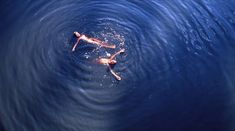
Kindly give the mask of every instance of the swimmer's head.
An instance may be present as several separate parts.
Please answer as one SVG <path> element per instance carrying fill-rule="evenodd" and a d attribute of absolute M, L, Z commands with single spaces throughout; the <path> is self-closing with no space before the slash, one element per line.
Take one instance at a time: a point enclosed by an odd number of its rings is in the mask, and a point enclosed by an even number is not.
<path fill-rule="evenodd" d="M 111 60 L 110 59 L 109 64 L 116 64 L 118 62 L 115 60 Z"/>
<path fill-rule="evenodd" d="M 73 33 L 77 36 L 75 37 L 80 37 L 82 35 L 80 33 L 76 32 Z"/>

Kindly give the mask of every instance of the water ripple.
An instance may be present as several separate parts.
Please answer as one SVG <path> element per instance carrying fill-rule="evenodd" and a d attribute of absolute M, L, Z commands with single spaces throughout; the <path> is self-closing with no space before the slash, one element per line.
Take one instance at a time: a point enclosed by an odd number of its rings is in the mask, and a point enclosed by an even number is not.
<path fill-rule="evenodd" d="M 0 129 L 2 125 L 7 130 L 78 130 L 107 131 L 132 129 L 137 122 L 154 114 L 152 110 L 160 112 L 165 108 L 145 106 L 150 100 L 157 96 L 165 97 L 160 94 L 154 95 L 156 91 L 164 93 L 169 92 L 178 84 L 186 85 L 190 83 L 192 87 L 196 86 L 195 80 L 202 81 L 205 75 L 214 71 L 223 66 L 220 61 L 233 62 L 224 60 L 225 56 L 233 56 L 234 48 L 235 17 L 234 2 L 230 4 L 210 1 L 116 1 L 80 1 L 65 0 L 63 1 L 28 1 L 21 4 L 17 2 L 10 4 L 6 2 L 4 12 L 10 12 L 8 16 L 2 16 L 7 19 L 1 23 L 8 25 L 8 21 L 12 25 L 1 38 L 4 38 L 1 50 L 2 59 L 1 80 L 0 115 L 5 114 L 0 119 Z M 74 30 L 80 32 L 90 37 L 94 37 L 116 45 L 118 49 L 112 50 L 99 47 L 80 42 L 75 52 L 70 51 L 77 38 L 73 35 Z M 106 66 L 97 64 L 97 59 L 114 53 L 122 48 L 126 48 L 126 52 L 118 56 L 114 70 L 122 76 L 122 81 L 116 81 Z M 9 11 L 12 6 L 18 6 L 14 11 Z M 222 71 L 228 80 L 229 73 Z M 146 116 L 136 115 L 145 112 Z M 147 126 L 144 130 L 153 130 Z M 146 125 L 151 124 L 148 120 Z"/>

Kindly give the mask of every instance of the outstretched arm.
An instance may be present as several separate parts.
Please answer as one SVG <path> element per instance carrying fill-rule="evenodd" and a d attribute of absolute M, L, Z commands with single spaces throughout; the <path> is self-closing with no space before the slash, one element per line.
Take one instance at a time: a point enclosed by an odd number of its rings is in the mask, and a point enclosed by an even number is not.
<path fill-rule="evenodd" d="M 114 75 L 116 79 L 120 81 L 121 79 L 121 77 L 116 74 L 111 68 L 109 65 L 109 68 L 110 72 Z"/>
<path fill-rule="evenodd" d="M 74 45 L 72 49 L 72 51 L 75 51 L 75 49 L 81 39 L 81 38 L 80 36 L 77 40 L 77 41 Z"/>
<path fill-rule="evenodd" d="M 116 56 L 117 55 L 124 52 L 126 50 L 124 48 L 114 54 L 110 57 L 110 60 L 113 60 Z"/>

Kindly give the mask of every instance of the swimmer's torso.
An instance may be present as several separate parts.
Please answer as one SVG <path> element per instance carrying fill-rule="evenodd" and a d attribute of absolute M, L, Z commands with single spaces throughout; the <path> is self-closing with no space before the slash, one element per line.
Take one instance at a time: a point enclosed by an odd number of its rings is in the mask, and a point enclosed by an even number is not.
<path fill-rule="evenodd" d="M 100 58 L 99 61 L 99 63 L 104 64 L 109 64 L 110 60 L 106 58 Z"/>
<path fill-rule="evenodd" d="M 83 35 L 79 38 L 89 43 L 98 44 L 100 43 L 98 42 L 97 42 L 89 38 L 84 35 Z"/>

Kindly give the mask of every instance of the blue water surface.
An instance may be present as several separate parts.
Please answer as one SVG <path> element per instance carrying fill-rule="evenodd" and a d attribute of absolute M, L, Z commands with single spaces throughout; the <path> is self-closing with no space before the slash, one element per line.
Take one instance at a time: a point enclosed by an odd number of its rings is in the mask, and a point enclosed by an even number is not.
<path fill-rule="evenodd" d="M 229 0 L 165 0 L 113 0 L 49 0 L 10 0 L 1 2 L 0 7 L 0 103 L 0 131 L 235 131 L 235 125 L 235 0 Z M 75 31 L 116 45 L 117 49 L 107 49 L 81 41 L 75 51 L 71 50 L 77 38 L 72 34 Z M 118 82 L 105 65 L 98 64 L 97 60 L 102 57 L 107 57 L 123 48 L 127 50 L 116 57 L 117 63 L 113 68 L 123 79 Z"/>

